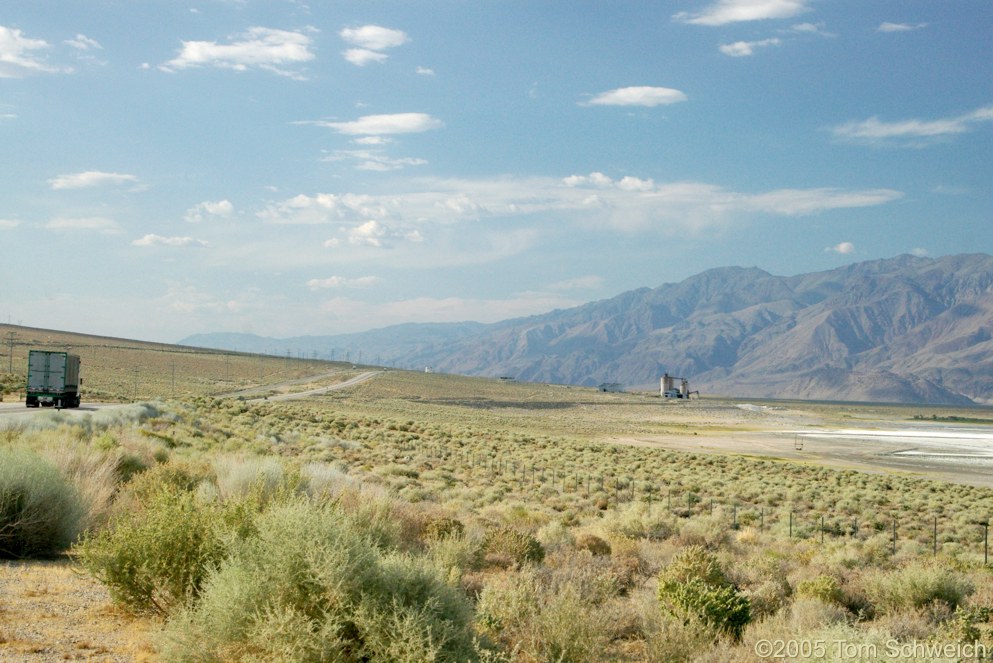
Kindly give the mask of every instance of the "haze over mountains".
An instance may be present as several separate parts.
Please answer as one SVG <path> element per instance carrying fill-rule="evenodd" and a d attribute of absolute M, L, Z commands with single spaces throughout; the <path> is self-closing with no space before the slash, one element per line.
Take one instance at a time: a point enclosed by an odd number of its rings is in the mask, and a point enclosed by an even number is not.
<path fill-rule="evenodd" d="M 182 344 L 257 352 L 293 353 L 363 362 L 483 376 L 507 376 L 522 380 L 583 385 L 616 382 L 631 388 L 657 389 L 662 372 L 689 378 L 692 388 L 711 394 L 755 397 L 949 404 L 993 403 L 993 255 L 969 254 L 934 259 L 910 256 L 859 263 L 827 271 L 783 277 L 755 268 L 729 267 L 709 270 L 678 283 L 639 289 L 579 307 L 496 323 L 406 324 L 361 333 L 321 337 L 310 336 L 279 340 L 243 334 L 202 334 L 183 339 Z"/>

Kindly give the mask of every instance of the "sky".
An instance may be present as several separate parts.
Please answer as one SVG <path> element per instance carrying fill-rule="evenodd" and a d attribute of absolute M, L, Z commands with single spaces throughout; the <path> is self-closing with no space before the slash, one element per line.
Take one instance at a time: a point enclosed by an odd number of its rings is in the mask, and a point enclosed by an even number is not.
<path fill-rule="evenodd" d="M 498 321 L 582 304 L 636 288 L 674 283 L 715 266 L 756 266 L 777 275 L 791 275 L 908 253 L 930 256 L 993 251 L 993 7 L 989 0 L 568 0 L 312 0 L 35 0 L 3 3 L 0 21 L 0 322 L 165 342 L 204 332 L 245 332 L 280 338 L 353 332 L 405 322 Z"/>

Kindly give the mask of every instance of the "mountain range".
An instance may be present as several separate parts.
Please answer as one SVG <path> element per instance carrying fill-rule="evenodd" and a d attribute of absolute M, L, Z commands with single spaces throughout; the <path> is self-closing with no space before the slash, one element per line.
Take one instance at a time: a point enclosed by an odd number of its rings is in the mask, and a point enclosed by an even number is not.
<path fill-rule="evenodd" d="M 202 334 L 183 339 L 181 344 L 255 352 L 294 352 L 310 356 L 472 375 L 510 377 L 520 380 L 593 386 L 604 382 L 624 384 L 629 389 L 657 389 L 662 373 L 688 378 L 692 389 L 708 394 L 744 397 L 947 404 L 993 404 L 993 255 L 967 254 L 932 259 L 907 255 L 852 264 L 837 269 L 785 277 L 754 268 L 731 267 L 711 269 L 677 283 L 628 291 L 612 298 L 540 315 L 494 323 L 405 324 L 354 334 L 273 339 L 245 334 Z"/>

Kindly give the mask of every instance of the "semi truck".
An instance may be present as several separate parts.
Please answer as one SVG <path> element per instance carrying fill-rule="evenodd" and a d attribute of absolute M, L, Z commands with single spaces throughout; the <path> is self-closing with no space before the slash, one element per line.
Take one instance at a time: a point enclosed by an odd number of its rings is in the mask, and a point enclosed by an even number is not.
<path fill-rule="evenodd" d="M 66 352 L 29 350 L 26 397 L 26 407 L 39 407 L 74 408 L 80 406 L 80 356 Z"/>

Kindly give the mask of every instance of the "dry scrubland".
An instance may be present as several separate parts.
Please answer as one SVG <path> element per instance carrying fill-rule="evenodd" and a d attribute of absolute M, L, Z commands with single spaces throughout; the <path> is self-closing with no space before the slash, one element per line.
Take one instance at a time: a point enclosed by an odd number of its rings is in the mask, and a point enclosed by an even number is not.
<path fill-rule="evenodd" d="M 648 396 L 393 371 L 346 390 L 292 402 L 250 401 L 216 394 L 259 386 L 258 358 L 231 357 L 233 379 L 183 387 L 183 395 L 72 416 L 61 413 L 0 417 L 0 548 L 8 557 L 37 558 L 65 553 L 93 596 L 91 610 L 124 626 L 84 636 L 86 647 L 46 648 L 24 634 L 25 607 L 11 597 L 32 593 L 17 581 L 40 562 L 5 562 L 0 608 L 0 645 L 20 656 L 188 661 L 761 661 L 761 654 L 786 654 L 786 660 L 968 660 L 975 642 L 993 651 L 991 573 L 984 564 L 981 526 L 993 506 L 991 490 L 893 473 L 862 473 L 769 458 L 667 451 L 652 444 L 611 444 L 614 439 L 704 438 L 772 426 L 825 425 L 876 416 L 864 409 L 793 404 L 764 417 L 718 400 L 666 405 Z M 100 376 L 94 359 L 87 377 L 108 393 L 127 396 L 127 381 L 114 388 L 113 372 L 128 374 L 123 362 Z M 330 384 L 361 372 L 344 366 L 314 365 L 311 373 L 331 375 L 301 384 Z M 262 383 L 300 379 L 308 367 L 285 361 L 286 376 L 263 375 Z M 167 384 L 172 359 L 139 367 Z M 925 646 L 950 645 L 949 655 L 924 655 Z M 891 409 L 885 416 L 911 416 L 919 410 Z"/>

